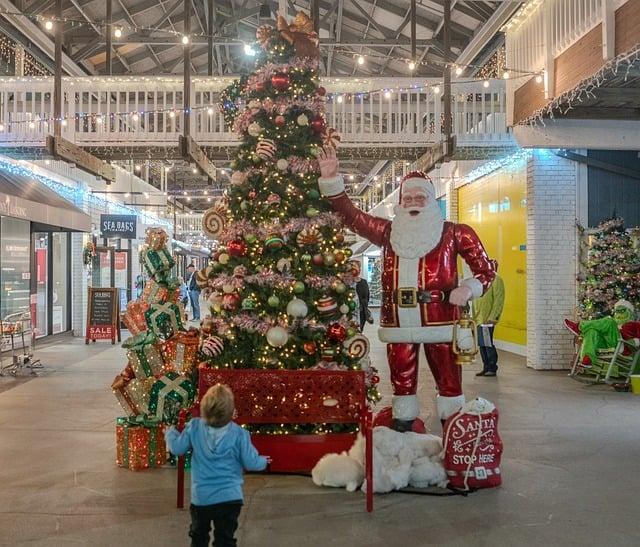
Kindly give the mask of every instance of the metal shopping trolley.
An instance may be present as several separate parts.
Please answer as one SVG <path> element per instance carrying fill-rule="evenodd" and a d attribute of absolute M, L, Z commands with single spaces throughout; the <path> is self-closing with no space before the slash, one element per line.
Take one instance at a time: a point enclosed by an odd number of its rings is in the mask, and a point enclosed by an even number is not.
<path fill-rule="evenodd" d="M 34 359 L 34 335 L 32 327 L 30 313 L 22 311 L 8 315 L 0 319 L 0 377 L 8 373 L 14 376 L 27 371 L 34 375 L 37 374 L 37 370 L 44 368 L 39 359 Z M 10 350 L 10 357 L 5 356 Z"/>

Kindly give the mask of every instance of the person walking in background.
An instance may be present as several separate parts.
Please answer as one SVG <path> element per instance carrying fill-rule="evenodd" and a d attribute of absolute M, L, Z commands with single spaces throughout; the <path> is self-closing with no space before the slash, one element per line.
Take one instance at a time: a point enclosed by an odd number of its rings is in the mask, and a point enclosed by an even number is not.
<path fill-rule="evenodd" d="M 358 298 L 359 318 L 360 332 L 362 332 L 366 322 L 373 323 L 371 312 L 369 308 L 370 292 L 368 283 L 365 279 L 361 277 L 361 264 L 357 261 L 351 261 L 353 276 L 356 283 L 355 285 L 356 293 Z"/>
<path fill-rule="evenodd" d="M 504 282 L 498 274 L 498 264 L 496 260 L 491 260 L 495 268 L 496 274 L 494 281 L 484 295 L 473 302 L 473 314 L 477 327 L 479 348 L 483 364 L 483 369 L 475 375 L 478 376 L 484 376 L 495 377 L 497 373 L 498 354 L 493 341 L 495 327 L 499 320 L 503 310 L 505 297 Z"/>
<path fill-rule="evenodd" d="M 231 421 L 235 410 L 233 392 L 226 386 L 218 384 L 208 389 L 200 404 L 201 418 L 193 418 L 181 433 L 174 427 L 169 428 L 165 435 L 168 448 L 173 455 L 180 456 L 192 448 L 191 479 L 191 524 L 189 533 L 192 547 L 209 547 L 211 523 L 214 527 L 214 545 L 218 547 L 231 547 L 237 545 L 235 534 L 243 502 L 243 469 L 250 471 L 263 471 L 271 459 L 260 455 L 252 444 L 249 432 Z"/>
<path fill-rule="evenodd" d="M 200 306 L 199 301 L 200 293 L 200 289 L 197 284 L 196 279 L 196 269 L 194 264 L 190 264 L 187 268 L 187 284 L 189 297 L 193 316 L 192 320 L 200 320 Z"/>

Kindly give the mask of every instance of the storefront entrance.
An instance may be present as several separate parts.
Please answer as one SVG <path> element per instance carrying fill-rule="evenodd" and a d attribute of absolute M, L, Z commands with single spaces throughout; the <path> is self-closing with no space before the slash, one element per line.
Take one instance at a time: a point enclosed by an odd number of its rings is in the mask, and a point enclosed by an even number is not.
<path fill-rule="evenodd" d="M 112 246 L 96 247 L 96 253 L 93 260 L 92 277 L 92 287 L 98 288 L 115 287 L 119 289 L 120 297 L 120 309 L 124 311 L 128 302 L 132 299 L 131 290 L 131 261 L 130 256 L 132 252 L 128 249 L 118 249 Z"/>

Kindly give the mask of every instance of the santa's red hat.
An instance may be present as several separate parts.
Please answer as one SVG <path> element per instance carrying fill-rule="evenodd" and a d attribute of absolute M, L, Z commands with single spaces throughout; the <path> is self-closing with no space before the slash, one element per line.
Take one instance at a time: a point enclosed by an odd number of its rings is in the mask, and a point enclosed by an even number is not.
<path fill-rule="evenodd" d="M 421 171 L 415 171 L 406 175 L 402 180 L 400 185 L 399 200 L 402 201 L 402 193 L 404 189 L 415 188 L 419 188 L 425 191 L 425 192 L 430 198 L 435 199 L 435 188 L 429 176 L 425 173 Z"/>

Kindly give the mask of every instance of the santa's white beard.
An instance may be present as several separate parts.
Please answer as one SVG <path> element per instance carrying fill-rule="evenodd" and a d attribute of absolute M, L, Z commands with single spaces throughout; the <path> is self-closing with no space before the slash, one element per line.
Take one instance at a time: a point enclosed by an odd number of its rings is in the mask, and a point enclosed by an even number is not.
<path fill-rule="evenodd" d="M 392 220 L 390 238 L 391 247 L 397 255 L 403 258 L 416 258 L 424 256 L 437 246 L 441 238 L 444 222 L 438 205 L 435 200 L 429 200 L 427 205 L 423 208 L 405 208 L 399 205 L 394 208 L 395 216 Z M 420 211 L 412 217 L 411 211 Z"/>

